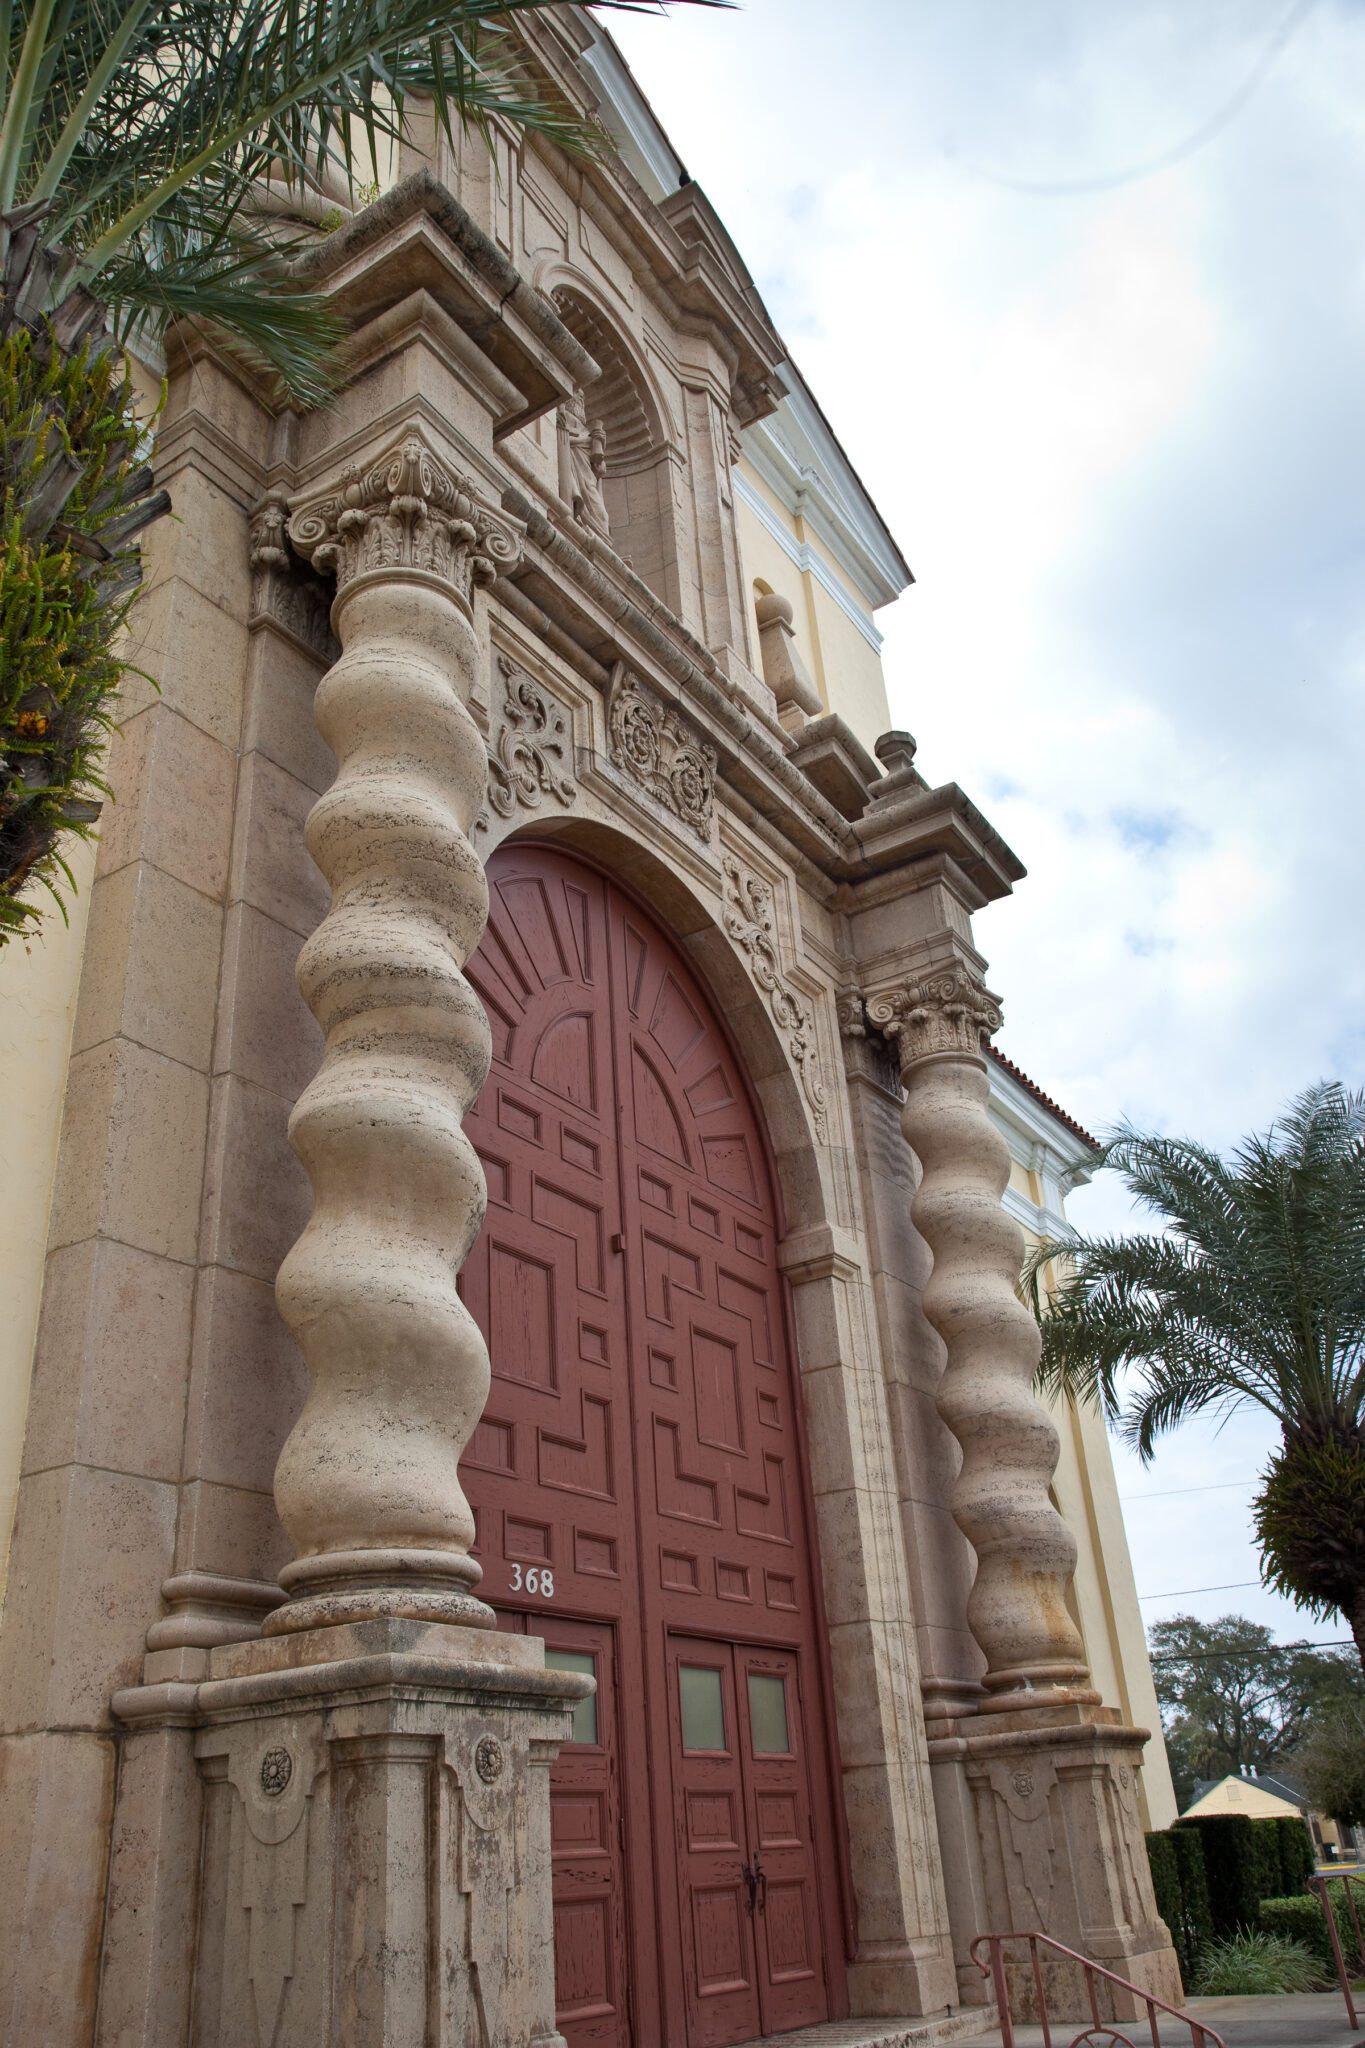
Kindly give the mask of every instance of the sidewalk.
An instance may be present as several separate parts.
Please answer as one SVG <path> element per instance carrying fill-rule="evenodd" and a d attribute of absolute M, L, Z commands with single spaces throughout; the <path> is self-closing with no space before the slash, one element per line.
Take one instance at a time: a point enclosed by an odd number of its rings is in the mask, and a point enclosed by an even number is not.
<path fill-rule="evenodd" d="M 1230 1998 L 1191 1998 L 1186 2009 L 1206 2025 L 1216 2029 L 1230 2048 L 1365 2048 L 1365 2035 L 1349 2027 L 1341 1992 Z M 1161 2048 L 1186 2048 L 1191 2036 L 1177 2021 L 1162 2018 Z M 957 2043 L 955 2048 L 1000 2048 L 1001 2036 L 997 2029 L 968 2036 Z M 1053 2023 L 1053 2048 L 1068 2048 L 1081 2028 L 1081 2022 Z M 1041 2048 L 1043 2036 L 1037 2026 L 1015 2026 L 1016 2048 Z M 1119 2028 L 1142 2048 L 1147 2048 L 1146 2022 L 1123 2022 Z"/>

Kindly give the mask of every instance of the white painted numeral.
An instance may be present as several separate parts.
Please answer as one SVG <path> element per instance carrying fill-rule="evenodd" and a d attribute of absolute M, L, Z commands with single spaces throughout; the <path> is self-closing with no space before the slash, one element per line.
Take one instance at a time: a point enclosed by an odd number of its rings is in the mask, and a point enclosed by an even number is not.
<path fill-rule="evenodd" d="M 515 1592 L 523 1590 L 550 1599 L 554 1597 L 554 1574 L 550 1568 L 532 1567 L 523 1574 L 522 1564 L 514 1563 L 511 1567 L 511 1590 Z"/>

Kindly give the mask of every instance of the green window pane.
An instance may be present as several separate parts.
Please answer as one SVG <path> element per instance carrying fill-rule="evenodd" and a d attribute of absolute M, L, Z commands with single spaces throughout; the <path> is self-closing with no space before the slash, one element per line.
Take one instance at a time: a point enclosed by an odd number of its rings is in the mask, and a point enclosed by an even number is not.
<path fill-rule="evenodd" d="M 720 1671 L 711 1667 L 695 1667 L 679 1664 L 679 1679 L 683 1745 L 686 1750 L 723 1751 L 727 1749 L 721 1675 Z"/>
<path fill-rule="evenodd" d="M 756 1755 L 790 1754 L 790 1747 L 784 1678 L 750 1671 L 748 1675 L 748 1692 L 752 1748 Z"/>
<path fill-rule="evenodd" d="M 598 1740 L 597 1721 L 597 1696 L 594 1694 L 577 1702 L 573 1709 L 571 1741 L 577 1743 L 596 1744 Z M 596 1678 L 596 1660 L 593 1654 L 547 1648 L 545 1654 L 546 1668 L 585 1674 Z"/>

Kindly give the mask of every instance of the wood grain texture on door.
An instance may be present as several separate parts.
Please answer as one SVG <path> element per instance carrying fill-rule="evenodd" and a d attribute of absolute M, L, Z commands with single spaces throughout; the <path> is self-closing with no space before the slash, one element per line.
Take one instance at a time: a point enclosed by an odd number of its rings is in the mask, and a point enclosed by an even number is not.
<path fill-rule="evenodd" d="M 761 1131 L 747 1084 L 711 1001 L 677 947 L 633 898 L 592 867 L 546 846 L 512 843 L 491 858 L 488 931 L 468 970 L 493 1024 L 492 1074 L 466 1124 L 488 1177 L 488 1219 L 464 1268 L 463 1293 L 488 1339 L 493 1376 L 487 1405 L 461 1466 L 475 1518 L 485 1598 L 569 1655 L 571 1628 L 614 1675 L 594 1752 L 569 1744 L 553 1774 L 557 1941 L 563 1948 L 560 2024 L 573 2048 L 721 2048 L 757 2034 L 766 2012 L 838 2010 L 837 1872 L 820 1695 L 814 1579 L 784 1307 L 776 1264 L 777 1212 Z M 735 1866 L 702 1905 L 693 1896 L 679 1836 L 704 1767 L 680 1749 L 673 1694 L 676 1639 L 710 1643 L 727 1675 Z M 749 1656 L 765 1656 L 788 1690 L 796 1749 L 757 1757 L 750 1775 Z M 745 1899 L 742 1970 L 725 1886 L 768 1840 L 771 1922 L 756 1935 Z M 610 1878 L 610 1845 L 589 1840 L 610 1781 L 623 1881 Z M 795 1799 L 805 1842 L 783 1835 L 782 1801 Z M 614 1885 L 617 1904 L 583 1941 Z"/>

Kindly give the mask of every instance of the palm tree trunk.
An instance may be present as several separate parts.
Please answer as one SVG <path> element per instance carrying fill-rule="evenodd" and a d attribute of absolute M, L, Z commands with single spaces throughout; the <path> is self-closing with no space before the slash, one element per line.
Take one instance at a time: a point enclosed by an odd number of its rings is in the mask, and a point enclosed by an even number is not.
<path fill-rule="evenodd" d="M 1365 1672 L 1365 1585 L 1362 1585 L 1358 1590 L 1349 1615 L 1350 1626 L 1362 1667 Z"/>

